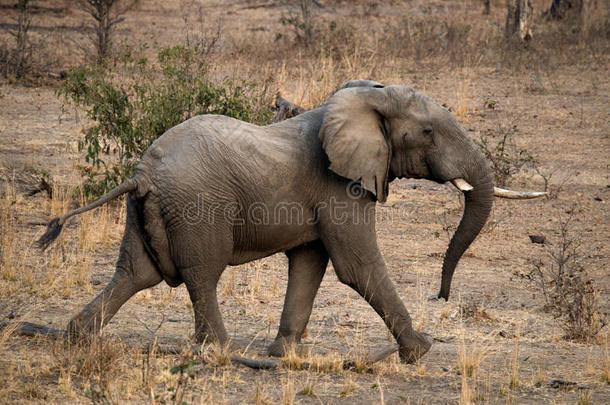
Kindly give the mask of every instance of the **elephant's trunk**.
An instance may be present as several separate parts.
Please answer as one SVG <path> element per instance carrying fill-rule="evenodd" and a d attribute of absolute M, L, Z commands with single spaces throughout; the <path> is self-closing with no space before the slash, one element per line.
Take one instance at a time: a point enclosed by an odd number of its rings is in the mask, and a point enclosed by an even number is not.
<path fill-rule="evenodd" d="M 464 191 L 465 199 L 465 206 L 463 215 L 460 223 L 456 231 L 451 240 L 443 261 L 441 287 L 438 297 L 448 300 L 453 274 L 460 258 L 482 229 L 490 213 L 492 207 L 494 195 L 494 189 L 491 171 L 483 156 L 476 152 L 472 155 L 474 162 L 470 168 L 466 181 L 474 188 L 469 191 Z"/>

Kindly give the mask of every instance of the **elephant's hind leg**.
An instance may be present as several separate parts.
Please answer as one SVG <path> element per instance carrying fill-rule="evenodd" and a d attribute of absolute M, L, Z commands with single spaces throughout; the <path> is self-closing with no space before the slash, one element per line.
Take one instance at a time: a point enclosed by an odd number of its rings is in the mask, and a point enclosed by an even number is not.
<path fill-rule="evenodd" d="M 287 290 L 278 334 L 275 340 L 269 347 L 269 354 L 273 356 L 283 356 L 288 345 L 299 343 L 310 317 L 315 296 L 325 273 L 329 258 L 327 253 L 320 240 L 292 249 L 286 253 L 289 260 L 289 276 Z"/>
<path fill-rule="evenodd" d="M 135 203 L 128 196 L 127 201 L 127 216 L 126 225 L 115 272 L 110 282 L 98 296 L 83 308 L 83 310 L 71 320 L 68 326 L 68 333 L 73 337 L 85 337 L 90 334 L 100 331 L 110 320 L 127 300 L 139 291 L 153 286 L 162 281 L 162 277 L 156 269 L 145 248 L 138 228 Z"/>
<path fill-rule="evenodd" d="M 187 288 L 193 307 L 195 322 L 195 333 L 194 338 L 196 342 L 201 343 L 214 341 L 224 345 L 230 341 L 222 319 L 217 300 L 217 284 L 222 273 L 226 266 L 226 263 L 215 260 L 210 260 L 204 265 L 198 265 L 187 268 L 181 269 L 180 272 Z"/>
<path fill-rule="evenodd" d="M 187 288 L 192 303 L 195 321 L 195 329 L 194 340 L 199 343 L 216 341 L 223 345 L 230 341 L 222 319 L 217 300 L 217 284 L 221 275 L 228 264 L 232 253 L 232 230 L 229 223 L 225 223 L 217 219 L 215 225 L 205 223 L 197 224 L 182 224 L 174 230 L 170 236 L 171 251 L 174 252 L 173 260 L 180 276 Z"/>

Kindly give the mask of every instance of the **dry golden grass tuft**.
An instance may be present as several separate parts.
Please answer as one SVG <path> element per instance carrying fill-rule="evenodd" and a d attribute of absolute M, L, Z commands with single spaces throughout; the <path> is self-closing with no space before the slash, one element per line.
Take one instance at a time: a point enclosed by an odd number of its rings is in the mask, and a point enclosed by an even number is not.
<path fill-rule="evenodd" d="M 348 376 L 346 376 L 343 385 L 339 394 L 340 397 L 347 397 L 354 393 L 357 387 L 357 386 L 352 377 Z"/>
<path fill-rule="evenodd" d="M 254 404 L 267 405 L 273 403 L 267 392 L 266 386 L 263 381 L 259 380 L 254 384 L 254 389 L 251 396 L 249 400 Z"/>
<path fill-rule="evenodd" d="M 129 399 L 139 387 L 140 380 L 139 376 L 140 372 L 137 368 L 137 360 L 140 356 L 135 350 L 130 348 L 116 337 L 103 335 L 93 335 L 86 341 L 73 343 L 68 340 L 58 340 L 53 346 L 53 357 L 54 365 L 59 373 L 59 387 L 69 396 L 75 398 L 77 394 L 89 397 L 93 402 L 106 401 L 116 402 L 123 398 Z"/>
<path fill-rule="evenodd" d="M 8 282 L 15 281 L 23 266 L 23 257 L 21 254 L 21 244 L 18 238 L 18 234 L 16 220 L 16 211 L 14 207 L 18 202 L 18 197 L 14 188 L 11 184 L 7 182 L 0 201 L 0 277 L 3 281 L 3 290 L 12 288 Z M 2 291 L 7 293 L 10 291 Z"/>
<path fill-rule="evenodd" d="M 519 353 L 520 329 L 520 325 L 517 325 L 515 332 L 513 342 L 514 340 L 514 346 L 511 358 L 511 370 L 509 386 L 512 389 L 518 388 L 520 386 L 519 375 Z"/>
<path fill-rule="evenodd" d="M 473 343 L 470 345 L 467 344 L 464 334 L 460 335 L 459 342 L 457 349 L 457 363 L 455 367 L 463 375 L 467 377 L 472 377 L 477 375 L 479 368 L 490 352 L 490 337 L 498 333 L 494 331 L 485 338 L 481 339 L 485 344 Z"/>
<path fill-rule="evenodd" d="M 223 367 L 229 366 L 231 363 L 231 348 L 230 344 L 222 345 L 218 343 L 212 343 L 214 344 L 204 345 L 202 347 L 201 357 L 205 363 L 211 364 L 216 366 Z"/>
<path fill-rule="evenodd" d="M 594 404 L 591 390 L 583 390 L 583 391 L 579 393 L 578 401 L 577 404 L 580 405 L 590 405 Z"/>
<path fill-rule="evenodd" d="M 605 346 L 602 354 L 601 367 L 600 365 L 601 372 L 600 374 L 601 380 L 607 384 L 610 384 L 610 350 L 608 349 L 608 345 L 606 342 L 606 346 Z"/>
<path fill-rule="evenodd" d="M 314 396 L 316 395 L 316 391 L 315 382 L 310 380 L 310 378 L 308 377 L 297 394 L 297 395 L 310 396 Z"/>
<path fill-rule="evenodd" d="M 456 102 L 454 111 L 457 116 L 463 119 L 468 123 L 468 115 L 470 111 L 469 106 L 469 100 L 470 94 L 469 89 L 471 80 L 467 74 L 465 74 L 460 78 L 456 81 L 455 94 L 455 98 Z"/>
<path fill-rule="evenodd" d="M 593 376 L 603 383 L 610 384 L 610 354 L 609 335 L 607 334 L 602 338 L 599 339 L 602 340 L 599 349 L 599 356 L 593 359 L 589 358 L 587 362 L 587 373 L 592 376 Z"/>
<path fill-rule="evenodd" d="M 286 377 L 282 378 L 281 383 L 281 401 L 282 405 L 291 405 L 294 403 L 295 395 L 295 390 L 294 379 L 289 375 Z"/>
<path fill-rule="evenodd" d="M 282 367 L 291 370 L 299 370 L 303 369 L 303 366 L 306 360 L 302 354 L 298 352 L 298 349 L 296 345 L 289 345 L 286 349 L 284 355 L 281 359 L 281 363 Z"/>

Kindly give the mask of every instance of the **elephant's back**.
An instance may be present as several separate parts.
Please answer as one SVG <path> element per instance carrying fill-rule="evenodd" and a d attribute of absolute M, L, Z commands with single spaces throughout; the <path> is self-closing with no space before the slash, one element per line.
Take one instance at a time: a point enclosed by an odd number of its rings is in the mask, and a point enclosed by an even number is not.
<path fill-rule="evenodd" d="M 173 194 L 188 194 L 190 198 L 194 198 L 192 194 L 213 192 L 218 195 L 235 197 L 241 199 L 266 200 L 273 195 L 294 192 L 287 187 L 298 177 L 302 182 L 311 172 L 305 150 L 309 149 L 303 140 L 286 133 L 219 115 L 202 115 L 190 119 L 172 128 L 154 142 L 145 154 L 137 170 L 145 173 L 153 188 L 162 189 Z"/>
<path fill-rule="evenodd" d="M 263 172 L 270 167 L 277 168 L 278 165 L 289 165 L 295 158 L 296 149 L 289 139 L 273 136 L 262 127 L 221 115 L 201 115 L 192 118 L 170 129 L 155 141 L 147 151 L 142 160 L 147 164 L 158 169 L 168 169 L 183 170 L 204 163 L 210 165 L 234 165 L 244 164 L 256 166 L 257 171 Z"/>

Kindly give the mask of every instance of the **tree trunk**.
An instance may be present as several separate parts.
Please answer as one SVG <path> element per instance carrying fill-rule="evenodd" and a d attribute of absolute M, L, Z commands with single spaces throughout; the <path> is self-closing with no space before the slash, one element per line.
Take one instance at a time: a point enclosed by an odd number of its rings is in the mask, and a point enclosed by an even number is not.
<path fill-rule="evenodd" d="M 507 4 L 506 35 L 508 39 L 514 38 L 521 42 L 532 39 L 533 12 L 533 7 L 530 0 L 509 0 Z"/>

